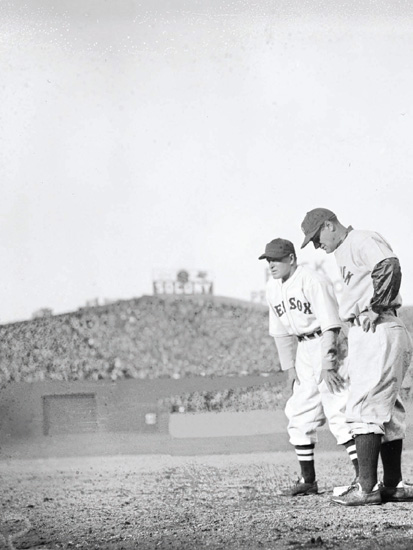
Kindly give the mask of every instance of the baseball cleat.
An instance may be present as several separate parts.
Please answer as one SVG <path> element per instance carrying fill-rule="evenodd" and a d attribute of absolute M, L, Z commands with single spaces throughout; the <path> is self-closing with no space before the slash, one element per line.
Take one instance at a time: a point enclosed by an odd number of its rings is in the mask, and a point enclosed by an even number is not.
<path fill-rule="evenodd" d="M 380 489 L 382 501 L 384 502 L 402 502 L 413 501 L 413 484 L 405 483 L 401 480 L 396 487 L 385 487 L 383 484 Z"/>
<path fill-rule="evenodd" d="M 377 483 L 373 488 L 371 492 L 364 492 L 361 487 L 360 483 L 357 482 L 356 484 L 349 486 L 348 490 L 340 495 L 331 497 L 332 502 L 343 505 L 348 506 L 380 505 L 382 502 L 380 487 Z"/>
<path fill-rule="evenodd" d="M 340 486 L 338 486 L 333 488 L 333 496 L 340 496 L 342 495 L 359 482 L 359 478 L 357 476 L 351 483 L 350 485 Z"/>
<path fill-rule="evenodd" d="M 301 496 L 313 494 L 318 494 L 318 486 L 317 481 L 311 482 L 306 482 L 302 477 L 297 480 L 293 486 L 283 493 L 285 497 L 286 496 Z"/>

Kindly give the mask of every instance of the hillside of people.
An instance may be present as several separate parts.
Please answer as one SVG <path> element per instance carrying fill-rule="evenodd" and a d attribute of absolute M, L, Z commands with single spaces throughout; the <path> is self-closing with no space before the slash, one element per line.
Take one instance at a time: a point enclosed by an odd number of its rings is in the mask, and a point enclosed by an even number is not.
<path fill-rule="evenodd" d="M 102 306 L 83 308 L 74 312 L 0 326 L 0 374 L 2 383 L 14 381 L 63 380 L 67 381 L 130 378 L 152 379 L 167 377 L 175 378 L 199 375 L 216 376 L 255 374 L 278 370 L 278 361 L 272 339 L 268 334 L 267 309 L 259 304 L 209 296 L 175 297 L 144 296 L 136 299 L 121 301 Z"/>
<path fill-rule="evenodd" d="M 239 376 L 270 373 L 279 370 L 279 363 L 273 340 L 268 334 L 268 315 L 266 306 L 232 299 L 207 296 L 145 296 L 135 299 L 120 301 L 102 306 L 84 308 L 66 314 L 40 318 L 0 326 L 0 386 L 15 381 L 34 382 L 48 380 L 71 381 L 84 380 L 95 381 L 99 380 L 179 378 L 195 376 Z M 285 401 L 288 391 L 284 388 L 268 383 L 256 388 L 237 388 L 230 390 L 195 392 L 165 399 L 161 405 L 172 412 L 187 411 L 247 410 L 253 408 L 275 408 Z M 409 330 L 413 334 L 413 308 L 406 307 L 399 311 Z M 412 374 L 410 370 L 404 385 L 404 397 L 411 397 L 413 393 Z M 346 338 L 341 338 L 341 358 L 346 354 Z"/>

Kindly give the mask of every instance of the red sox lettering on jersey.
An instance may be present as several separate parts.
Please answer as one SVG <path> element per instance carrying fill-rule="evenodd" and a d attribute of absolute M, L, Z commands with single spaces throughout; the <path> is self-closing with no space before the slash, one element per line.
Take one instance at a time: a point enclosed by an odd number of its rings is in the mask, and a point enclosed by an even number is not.
<path fill-rule="evenodd" d="M 269 333 L 275 337 L 292 334 L 299 335 L 308 334 L 320 329 L 324 331 L 341 325 L 337 310 L 337 304 L 331 282 L 322 274 L 314 271 L 304 266 L 298 266 L 292 276 L 284 283 L 278 279 L 269 279 L 266 291 L 270 314 L 269 319 Z"/>
<path fill-rule="evenodd" d="M 300 299 L 296 299 L 295 297 L 291 297 L 288 301 L 288 308 L 291 310 L 297 309 L 301 312 L 302 310 L 304 314 L 312 314 L 311 305 L 309 302 L 302 303 Z M 283 300 L 281 304 L 273 305 L 275 311 L 277 316 L 280 317 L 286 312 L 286 307 Z"/>

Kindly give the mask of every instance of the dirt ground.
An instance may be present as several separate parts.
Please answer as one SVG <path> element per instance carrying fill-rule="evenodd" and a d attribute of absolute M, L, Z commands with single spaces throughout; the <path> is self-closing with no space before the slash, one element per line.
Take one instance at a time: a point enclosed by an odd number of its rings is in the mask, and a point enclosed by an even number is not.
<path fill-rule="evenodd" d="M 297 478 L 297 465 L 294 453 L 290 452 L 184 457 L 158 455 L 72 458 L 0 461 L 0 548 L 66 549 L 195 549 L 199 548 L 234 549 L 278 549 L 319 548 L 344 550 L 411 549 L 413 536 L 413 503 L 390 503 L 375 507 L 346 508 L 330 503 L 332 486 L 346 484 L 352 477 L 352 468 L 344 451 L 318 452 L 315 457 L 321 495 L 291 498 L 282 496 L 281 491 Z M 407 481 L 413 481 L 413 450 L 404 453 L 404 476 Z"/>

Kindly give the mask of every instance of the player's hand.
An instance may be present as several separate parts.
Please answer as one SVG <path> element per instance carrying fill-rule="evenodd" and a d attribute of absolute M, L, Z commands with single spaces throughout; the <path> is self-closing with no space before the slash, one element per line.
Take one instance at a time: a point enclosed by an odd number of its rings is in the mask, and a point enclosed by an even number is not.
<path fill-rule="evenodd" d="M 374 333 L 376 329 L 376 324 L 379 317 L 379 314 L 370 309 L 366 311 L 362 313 L 363 314 L 359 317 L 361 325 L 364 332 L 368 332 L 370 330 Z"/>
<path fill-rule="evenodd" d="M 291 368 L 287 370 L 287 386 L 292 389 L 293 389 L 294 383 L 300 384 L 299 380 L 297 376 L 296 370 L 295 368 Z"/>
<path fill-rule="evenodd" d="M 333 369 L 327 370 L 322 368 L 320 377 L 319 384 L 324 380 L 327 386 L 328 390 L 332 393 L 340 392 L 345 386 L 345 381 L 337 371 Z"/>

